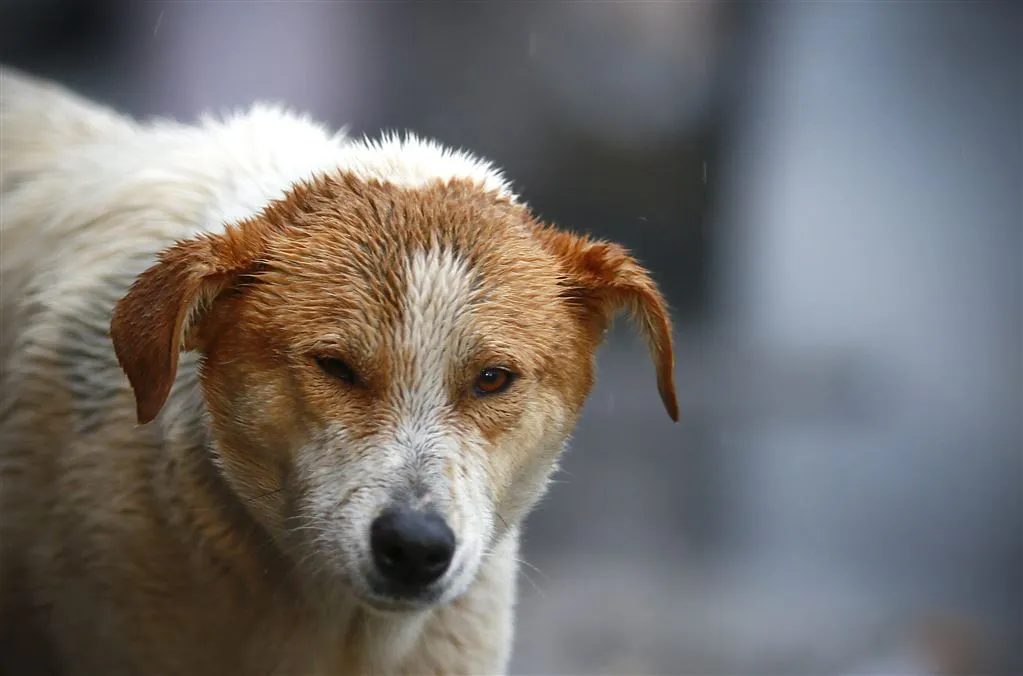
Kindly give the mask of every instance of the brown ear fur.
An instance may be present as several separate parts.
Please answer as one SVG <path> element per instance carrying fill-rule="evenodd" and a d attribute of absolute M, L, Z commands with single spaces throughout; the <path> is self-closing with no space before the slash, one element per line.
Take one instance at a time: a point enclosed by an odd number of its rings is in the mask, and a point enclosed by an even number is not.
<path fill-rule="evenodd" d="M 619 311 L 628 309 L 648 342 L 656 371 L 658 390 L 666 411 L 673 421 L 678 421 L 679 413 L 674 383 L 674 359 L 671 322 L 665 301 L 651 277 L 621 245 L 594 240 L 550 227 L 541 227 L 535 233 L 546 249 L 557 257 L 564 266 L 572 298 L 580 303 L 597 330 L 603 331 Z"/>
<path fill-rule="evenodd" d="M 156 417 L 166 401 L 175 378 L 179 355 L 187 332 L 200 318 L 212 300 L 253 264 L 257 242 L 240 228 L 232 228 L 223 236 L 205 235 L 181 242 L 161 252 L 156 263 L 137 278 L 126 295 L 115 304 L 110 328 L 116 356 L 134 391 L 138 422 L 143 425 Z"/>

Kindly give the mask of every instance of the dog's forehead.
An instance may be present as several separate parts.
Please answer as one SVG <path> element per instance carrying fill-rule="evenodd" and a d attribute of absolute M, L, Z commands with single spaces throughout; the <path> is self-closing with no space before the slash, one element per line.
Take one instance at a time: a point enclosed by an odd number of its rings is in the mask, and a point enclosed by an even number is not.
<path fill-rule="evenodd" d="M 297 185 L 281 200 L 272 203 L 264 210 L 263 219 L 286 230 L 288 236 L 276 242 L 278 253 L 288 257 L 301 257 L 316 269 L 332 268 L 372 277 L 373 268 L 382 273 L 424 251 L 435 249 L 453 251 L 472 267 L 506 264 L 519 259 L 537 264 L 551 263 L 541 255 L 540 245 L 532 233 L 533 218 L 527 208 L 504 195 L 469 179 L 437 180 L 431 183 L 410 187 L 361 178 L 353 174 L 342 172 Z M 388 281 L 386 276 L 378 274 L 377 279 Z"/>
<path fill-rule="evenodd" d="M 265 218 L 281 225 L 288 235 L 273 248 L 271 266 L 288 274 L 275 276 L 289 291 L 285 294 L 295 311 L 305 307 L 308 330 L 325 332 L 328 325 L 378 349 L 390 349 L 392 341 L 419 354 L 443 345 L 447 351 L 468 352 L 473 346 L 502 344 L 511 349 L 530 338 L 526 327 L 553 327 L 560 308 L 559 272 L 554 260 L 531 233 L 532 221 L 527 209 L 470 181 L 451 181 L 411 188 L 364 180 L 343 174 L 325 177 L 293 191 L 286 200 L 269 208 Z"/>

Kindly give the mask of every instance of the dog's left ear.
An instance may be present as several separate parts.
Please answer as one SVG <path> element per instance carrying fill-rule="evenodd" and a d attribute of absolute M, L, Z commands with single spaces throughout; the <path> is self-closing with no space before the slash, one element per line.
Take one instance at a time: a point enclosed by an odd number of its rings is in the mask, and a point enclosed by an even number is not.
<path fill-rule="evenodd" d="M 565 275 L 566 295 L 580 308 L 593 330 L 603 333 L 620 310 L 630 311 L 637 326 L 647 339 L 656 370 L 658 390 L 666 411 L 673 421 L 678 421 L 679 413 L 674 383 L 674 359 L 671 322 L 665 300 L 647 271 L 621 245 L 591 239 L 547 226 L 536 228 L 535 234 L 545 248 L 560 261 Z"/>
<path fill-rule="evenodd" d="M 239 275 L 252 267 L 258 247 L 254 239 L 241 229 L 231 228 L 223 235 L 204 235 L 181 242 L 161 252 L 156 263 L 137 278 L 127 293 L 114 307 L 110 330 L 116 356 L 134 391 L 138 423 L 144 424 L 154 419 L 165 403 L 174 382 L 179 355 L 190 329 L 202 321 L 213 300 L 236 280 Z"/>

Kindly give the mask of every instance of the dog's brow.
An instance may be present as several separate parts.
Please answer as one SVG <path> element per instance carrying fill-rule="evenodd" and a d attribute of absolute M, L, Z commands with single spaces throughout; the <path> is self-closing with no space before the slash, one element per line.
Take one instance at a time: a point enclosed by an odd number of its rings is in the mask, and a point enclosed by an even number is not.
<path fill-rule="evenodd" d="M 326 333 L 321 335 L 310 343 L 310 349 L 315 350 L 323 350 L 330 351 L 348 348 L 350 343 L 349 339 L 339 333 Z"/>
<path fill-rule="evenodd" d="M 515 352 L 506 342 L 488 338 L 478 339 L 463 357 L 464 362 L 471 367 L 497 366 L 519 371 L 522 367 L 521 360 L 516 356 Z"/>

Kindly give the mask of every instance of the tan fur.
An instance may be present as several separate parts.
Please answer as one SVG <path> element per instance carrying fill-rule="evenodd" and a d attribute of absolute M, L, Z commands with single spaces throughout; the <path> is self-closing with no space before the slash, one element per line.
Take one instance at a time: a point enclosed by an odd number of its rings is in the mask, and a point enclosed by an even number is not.
<path fill-rule="evenodd" d="M 14 102 L 4 99 L 4 119 L 21 122 L 19 134 L 37 134 L 48 156 L 31 153 L 31 170 L 4 184 L 4 236 L 16 231 L 22 246 L 34 221 L 61 225 L 63 235 L 41 247 L 5 251 L 1 271 L 17 270 L 19 293 L 3 295 L 3 316 L 18 320 L 5 328 L 0 415 L 0 674 L 128 675 L 373 674 L 481 674 L 505 670 L 511 647 L 519 526 L 539 497 L 592 386 L 594 354 L 614 313 L 629 308 L 650 342 L 665 408 L 676 419 L 670 323 L 663 299 L 645 271 L 619 247 L 545 227 L 509 195 L 468 178 L 439 179 L 420 185 L 400 185 L 341 168 L 290 184 L 281 198 L 219 232 L 190 227 L 204 214 L 199 197 L 127 191 L 90 208 L 32 198 L 63 181 L 65 195 L 79 195 L 75 181 L 118 181 L 117 176 L 56 169 L 83 144 L 113 143 L 102 129 L 56 142 L 51 127 L 16 119 Z M 441 480 L 451 487 L 451 500 L 485 500 L 488 518 L 478 525 L 486 549 L 465 588 L 429 608 L 384 612 L 362 597 L 347 565 L 331 569 L 333 550 L 317 538 L 303 499 L 330 499 L 335 464 L 373 468 L 377 441 L 399 445 L 405 418 L 428 405 L 439 442 L 465 447 L 445 460 Z M 472 383 L 480 370 L 497 364 L 519 375 L 512 388 L 494 397 L 473 396 Z M 463 280 L 466 304 L 435 315 L 431 297 L 410 300 L 409 293 L 451 293 L 451 280 Z M 341 357 L 358 373 L 358 384 L 342 384 L 324 375 L 314 359 L 321 356 Z M 455 334 L 430 337 L 430 322 L 443 315 Z M 427 362 L 420 350 L 446 341 L 451 345 Z M 466 515 L 446 506 L 456 531 Z M 436 390 L 424 390 L 427 376 L 439 378 Z M 20 149 L 3 156 L 17 166 Z M 443 373 L 421 373 L 436 361 Z M 108 338 L 96 321 L 110 321 Z"/>

